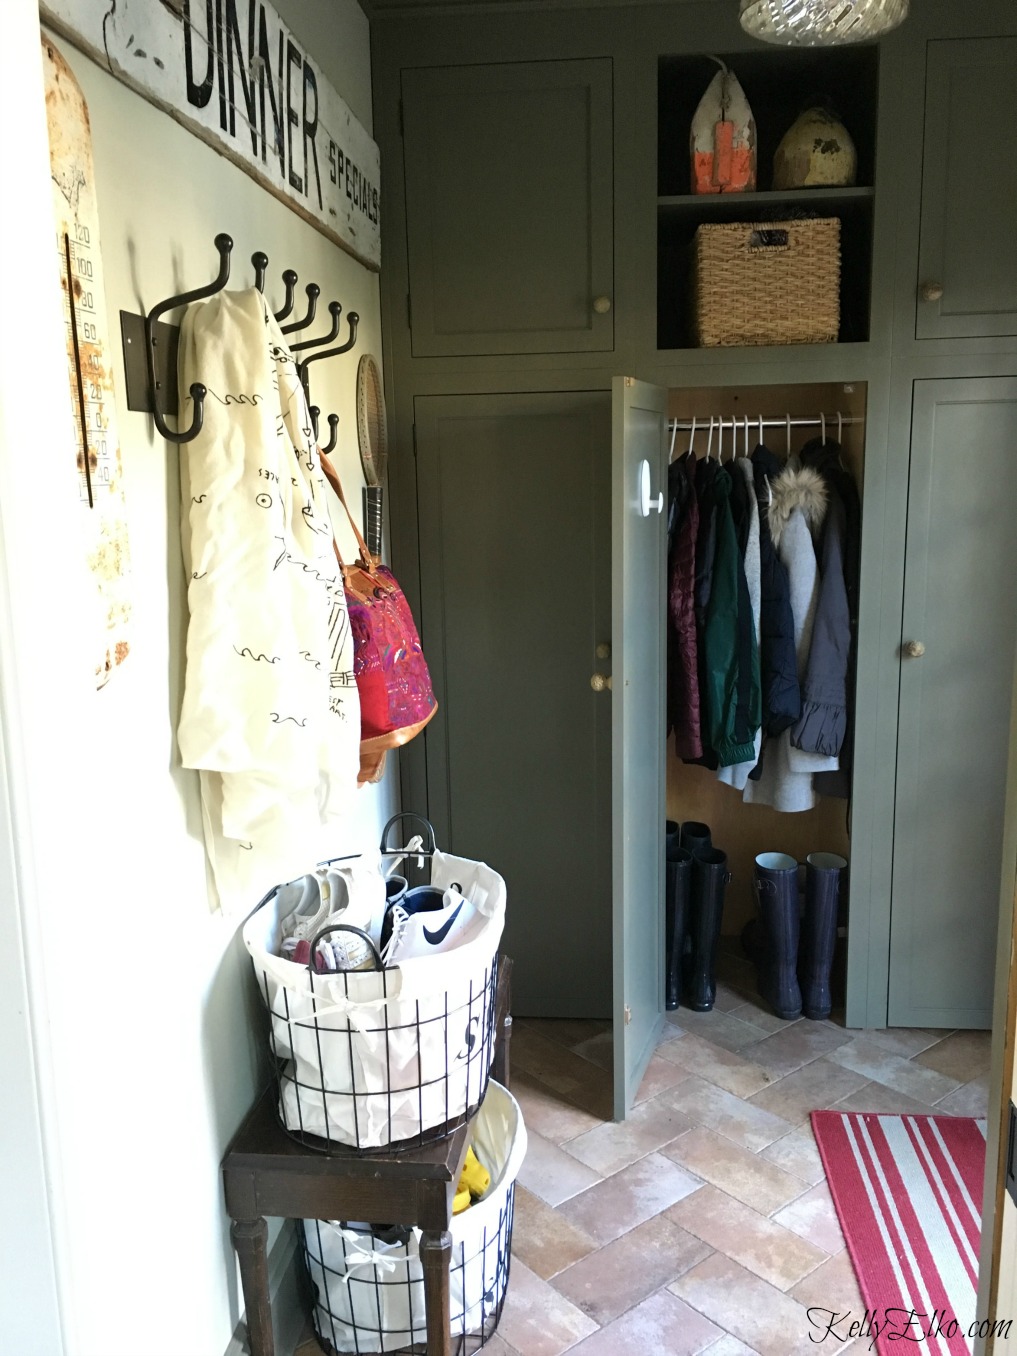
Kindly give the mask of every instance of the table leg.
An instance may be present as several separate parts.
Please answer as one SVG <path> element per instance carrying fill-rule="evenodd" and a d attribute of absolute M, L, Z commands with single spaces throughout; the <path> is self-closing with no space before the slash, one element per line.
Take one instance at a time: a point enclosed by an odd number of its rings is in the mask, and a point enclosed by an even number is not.
<path fill-rule="evenodd" d="M 268 1273 L 267 1245 L 268 1227 L 264 1217 L 251 1220 L 232 1220 L 230 1232 L 233 1244 L 238 1256 L 251 1356 L 275 1356 Z"/>
<path fill-rule="evenodd" d="M 419 1251 L 423 1272 L 426 1316 L 427 1356 L 452 1356 L 449 1278 L 449 1271 L 452 1249 L 452 1234 L 447 1231 L 423 1231 L 419 1245 Z"/>
<path fill-rule="evenodd" d="M 510 1046 L 512 1030 L 512 1015 L 506 1015 L 502 1024 L 502 1028 L 496 1046 L 494 1058 L 492 1065 L 492 1077 L 502 1086 L 508 1089 L 510 1077 Z"/>

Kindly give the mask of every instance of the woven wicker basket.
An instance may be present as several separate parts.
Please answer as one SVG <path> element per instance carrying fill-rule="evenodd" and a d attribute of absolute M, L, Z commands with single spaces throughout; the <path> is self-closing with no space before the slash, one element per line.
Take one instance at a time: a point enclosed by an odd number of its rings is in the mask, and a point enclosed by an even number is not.
<path fill-rule="evenodd" d="M 840 222 L 836 217 L 757 223 L 703 224 L 697 229 L 693 244 L 692 286 L 695 342 L 700 346 L 762 345 L 836 342 L 839 328 Z"/>

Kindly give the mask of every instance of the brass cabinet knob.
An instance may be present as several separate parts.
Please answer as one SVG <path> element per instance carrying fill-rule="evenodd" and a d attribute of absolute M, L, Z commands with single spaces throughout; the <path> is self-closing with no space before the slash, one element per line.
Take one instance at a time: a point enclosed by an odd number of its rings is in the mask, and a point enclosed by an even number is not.
<path fill-rule="evenodd" d="M 610 297 L 605 295 L 600 295 L 595 298 L 593 302 L 593 309 L 598 314 L 606 314 L 611 311 L 612 302 Z"/>
<path fill-rule="evenodd" d="M 944 293 L 944 289 L 941 283 L 934 281 L 926 281 L 921 284 L 920 291 L 921 300 L 928 302 L 936 302 L 942 299 Z"/>
<path fill-rule="evenodd" d="M 611 655 L 611 644 L 604 642 L 600 642 L 596 648 L 596 657 L 602 660 L 609 659 Z"/>
<path fill-rule="evenodd" d="M 590 679 L 591 688 L 597 693 L 612 689 L 612 678 L 599 673 L 594 673 Z"/>
<path fill-rule="evenodd" d="M 926 652 L 926 646 L 920 641 L 916 640 L 912 640 L 902 644 L 902 654 L 907 657 L 912 658 L 920 658 L 924 656 Z"/>

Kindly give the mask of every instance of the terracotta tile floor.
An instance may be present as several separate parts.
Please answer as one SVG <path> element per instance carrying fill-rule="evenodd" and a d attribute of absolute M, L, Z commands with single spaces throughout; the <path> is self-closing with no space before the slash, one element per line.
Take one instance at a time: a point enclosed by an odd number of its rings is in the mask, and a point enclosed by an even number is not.
<path fill-rule="evenodd" d="M 711 1013 L 672 1012 L 629 1121 L 620 1126 L 610 1121 L 610 1027 L 607 1023 L 516 1019 L 512 1046 L 512 1088 L 526 1119 L 530 1147 L 517 1187 L 511 1280 L 499 1332 L 484 1350 L 497 1356 L 684 1356 L 707 1351 L 713 1356 L 785 1356 L 815 1350 L 808 1307 L 861 1312 L 863 1306 L 810 1128 L 809 1111 L 820 1108 L 986 1115 L 990 1033 L 931 1030 L 848 1031 L 838 1022 L 778 1022 L 753 993 L 748 965 L 733 953 L 723 956 L 716 1008 Z M 863 1340 L 837 1351 L 862 1351 Z M 313 1340 L 297 1356 L 314 1356 Z"/>

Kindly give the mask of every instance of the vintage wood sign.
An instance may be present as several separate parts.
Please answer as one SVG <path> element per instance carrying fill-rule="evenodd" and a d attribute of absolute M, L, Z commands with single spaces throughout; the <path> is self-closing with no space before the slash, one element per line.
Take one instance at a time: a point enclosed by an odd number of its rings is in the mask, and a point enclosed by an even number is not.
<path fill-rule="evenodd" d="M 378 148 L 267 0 L 40 0 L 41 18 L 109 71 L 220 152 L 367 266 L 380 269 L 380 162 Z"/>

